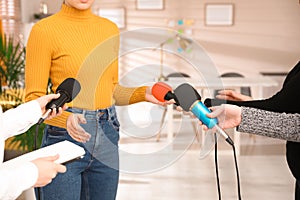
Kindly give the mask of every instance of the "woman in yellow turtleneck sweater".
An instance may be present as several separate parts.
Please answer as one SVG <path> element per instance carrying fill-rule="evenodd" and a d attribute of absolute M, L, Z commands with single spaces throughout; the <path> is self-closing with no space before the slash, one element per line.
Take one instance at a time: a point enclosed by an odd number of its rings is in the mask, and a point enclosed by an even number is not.
<path fill-rule="evenodd" d="M 73 102 L 69 104 L 70 108 L 57 118 L 45 121 L 47 125 L 43 136 L 42 147 L 64 140 L 68 140 L 82 146 L 86 149 L 86 154 L 83 159 L 67 164 L 67 173 L 58 175 L 47 187 L 41 188 L 41 198 L 52 200 L 56 199 L 63 200 L 87 199 L 112 200 L 116 198 L 119 173 L 119 157 L 118 152 L 119 126 L 114 105 L 127 105 L 143 101 L 148 101 L 153 103 L 162 104 L 152 96 L 149 87 L 125 88 L 118 84 L 118 63 L 119 31 L 116 25 L 108 20 L 92 14 L 91 7 L 94 0 L 65 0 L 59 12 L 35 24 L 31 31 L 27 46 L 25 75 L 26 93 L 26 102 L 46 94 L 49 78 L 53 86 L 52 88 L 54 92 L 59 84 L 67 78 L 72 77 L 78 80 L 81 85 L 81 90 Z"/>

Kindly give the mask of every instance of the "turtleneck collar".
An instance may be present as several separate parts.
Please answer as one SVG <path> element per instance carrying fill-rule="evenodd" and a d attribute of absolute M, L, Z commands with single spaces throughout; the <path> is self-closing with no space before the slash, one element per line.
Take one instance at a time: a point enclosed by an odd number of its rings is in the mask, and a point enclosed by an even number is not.
<path fill-rule="evenodd" d="M 60 12 L 58 14 L 68 18 L 68 19 L 79 20 L 86 20 L 90 19 L 93 14 L 90 8 L 86 10 L 79 10 L 75 8 L 67 6 L 67 5 L 63 3 Z"/>

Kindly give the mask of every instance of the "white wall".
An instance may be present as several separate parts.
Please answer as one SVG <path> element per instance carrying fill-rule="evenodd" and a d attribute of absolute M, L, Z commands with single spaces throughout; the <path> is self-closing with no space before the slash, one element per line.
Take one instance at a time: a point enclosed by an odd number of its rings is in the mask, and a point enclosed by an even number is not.
<path fill-rule="evenodd" d="M 136 0 L 95 0 L 94 7 L 126 7 L 126 30 L 132 30 L 144 27 L 163 27 L 170 28 L 168 24 L 171 20 L 185 19 L 189 19 L 193 21 L 192 25 L 187 27 L 191 32 L 191 37 L 204 47 L 208 54 L 216 64 L 217 68 L 220 72 L 233 71 L 239 71 L 248 76 L 257 75 L 260 71 L 269 72 L 278 72 L 290 70 L 299 59 L 300 55 L 300 28 L 299 24 L 300 16 L 300 5 L 298 0 L 230 0 L 205 0 L 201 1 L 197 0 L 165 0 L 165 10 L 147 11 L 136 10 Z M 214 3 L 216 2 L 233 3 L 235 8 L 234 15 L 234 25 L 227 27 L 209 27 L 204 25 L 204 8 L 206 3 Z M 28 20 L 28 15 L 32 15 L 32 9 L 37 7 L 32 0 L 22 0 L 24 8 L 22 10 L 24 19 Z M 54 13 L 59 10 L 62 0 L 47 0 L 49 11 Z M 173 67 L 181 70 L 186 70 L 185 65 Z M 171 28 L 178 29 L 176 26 Z M 38 4 L 40 1 L 34 1 Z"/>
<path fill-rule="evenodd" d="M 105 7 L 111 7 L 122 6 L 127 8 L 127 30 L 131 30 L 143 27 L 168 27 L 169 20 L 186 19 L 192 19 L 195 23 L 188 28 L 192 30 L 192 38 L 199 42 L 207 51 L 216 64 L 220 72 L 234 70 L 238 70 L 246 74 L 255 75 L 261 71 L 288 71 L 299 60 L 300 50 L 300 28 L 299 24 L 300 16 L 300 5 L 298 0 L 230 0 L 232 1 L 224 0 L 205 0 L 201 1 L 197 0 L 186 0 L 182 1 L 174 0 L 165 0 L 165 9 L 161 11 L 144 11 L 136 10 L 135 4 L 135 0 L 96 0 L 94 5 Z M 233 3 L 235 8 L 234 17 L 234 25 L 229 27 L 209 27 L 204 25 L 204 8 L 206 3 L 221 3 Z"/>
<path fill-rule="evenodd" d="M 21 6 L 21 22 L 24 23 L 31 23 L 29 22 L 33 21 L 33 14 L 38 12 L 39 10 L 39 1 L 32 1 L 24 0 L 20 0 Z"/>

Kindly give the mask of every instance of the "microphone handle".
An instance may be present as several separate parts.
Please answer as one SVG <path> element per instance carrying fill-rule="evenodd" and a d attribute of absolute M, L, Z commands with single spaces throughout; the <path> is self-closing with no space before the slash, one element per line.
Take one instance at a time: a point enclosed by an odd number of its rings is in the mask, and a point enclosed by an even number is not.
<path fill-rule="evenodd" d="M 231 145 L 233 145 L 233 142 L 231 138 L 227 135 L 225 131 L 220 128 L 217 123 L 218 123 L 217 118 L 210 118 L 205 115 L 211 112 L 200 100 L 197 101 L 195 101 L 193 105 L 192 105 L 190 109 L 193 114 L 204 124 L 210 129 L 214 127 L 215 127 L 218 133 L 224 137 L 227 142 Z"/>
<path fill-rule="evenodd" d="M 68 94 L 65 93 L 67 92 L 61 91 L 57 92 L 60 94 L 60 97 L 56 99 L 51 100 L 46 106 L 46 109 L 56 109 L 64 105 L 65 103 L 70 101 L 70 98 Z"/>
<path fill-rule="evenodd" d="M 196 100 L 198 101 L 195 101 L 193 105 L 192 105 L 190 109 L 195 116 L 204 124 L 210 129 L 214 127 L 218 122 L 216 118 L 210 118 L 205 115 L 211 112 L 210 111 L 200 100 Z"/>
<path fill-rule="evenodd" d="M 216 128 L 218 133 L 223 136 L 228 143 L 233 146 L 234 144 L 233 140 L 228 136 L 224 130 L 219 127 L 219 125 L 215 125 Z"/>
<path fill-rule="evenodd" d="M 52 111 L 52 109 L 48 109 L 39 120 L 37 123 L 39 125 L 44 122 L 44 121 L 49 115 Z"/>
<path fill-rule="evenodd" d="M 46 106 L 46 108 L 47 110 L 39 120 L 37 124 L 39 125 L 44 122 L 44 121 L 49 115 L 52 111 L 53 109 L 57 109 L 62 106 L 70 99 L 68 95 L 63 91 L 59 91 L 58 93 L 60 93 L 60 97 L 56 99 L 51 100 Z M 57 111 L 59 110 L 55 110 Z"/>
<path fill-rule="evenodd" d="M 175 94 L 170 91 L 164 96 L 164 99 L 168 101 L 169 100 L 174 99 L 175 101 L 175 103 L 173 103 L 177 106 L 179 106 L 178 100 Z"/>
<path fill-rule="evenodd" d="M 236 101 L 230 100 L 216 99 L 212 99 L 208 98 L 206 99 L 205 99 L 204 103 L 207 107 L 218 106 L 222 104 L 231 104 L 239 106 L 246 106 L 247 104 L 246 102 L 248 101 Z"/>

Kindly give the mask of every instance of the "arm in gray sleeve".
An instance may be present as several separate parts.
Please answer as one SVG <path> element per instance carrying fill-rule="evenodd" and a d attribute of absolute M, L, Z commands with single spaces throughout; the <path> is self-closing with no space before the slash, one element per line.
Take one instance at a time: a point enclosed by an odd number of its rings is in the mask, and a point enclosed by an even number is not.
<path fill-rule="evenodd" d="M 237 128 L 238 131 L 241 132 L 251 133 L 264 136 L 276 138 L 286 140 L 300 142 L 300 114 L 291 114 L 272 112 L 258 109 L 254 108 L 242 107 L 242 119 L 240 124 Z"/>

